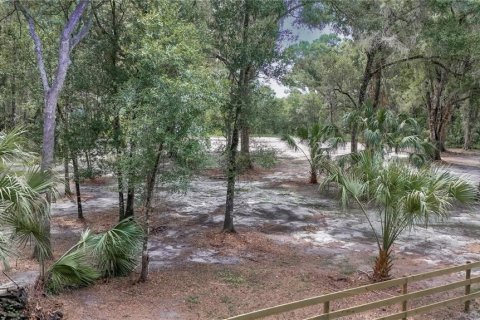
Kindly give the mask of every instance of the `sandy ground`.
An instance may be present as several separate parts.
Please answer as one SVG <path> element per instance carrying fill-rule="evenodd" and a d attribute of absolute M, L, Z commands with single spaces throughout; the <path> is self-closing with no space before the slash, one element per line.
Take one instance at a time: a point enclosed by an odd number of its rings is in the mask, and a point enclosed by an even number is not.
<path fill-rule="evenodd" d="M 373 236 L 363 215 L 355 209 L 342 210 L 333 194 L 318 191 L 318 187 L 307 183 L 308 174 L 307 163 L 300 152 L 289 150 L 276 138 L 255 138 L 254 147 L 276 148 L 280 162 L 272 169 L 256 169 L 240 177 L 238 181 L 235 213 L 236 235 L 221 234 L 226 187 L 221 170 L 207 170 L 194 179 L 187 193 L 170 194 L 161 190 L 157 192 L 155 217 L 150 245 L 150 282 L 143 284 L 134 284 L 137 275 L 99 283 L 93 286 L 42 299 L 40 303 L 43 308 L 63 310 L 66 319 L 220 319 L 237 314 L 368 283 L 367 273 L 371 270 L 376 251 Z M 451 265 L 480 260 L 480 224 L 478 207 L 455 207 L 449 220 L 432 223 L 428 229 L 417 228 L 401 236 L 395 247 L 395 264 L 393 272 L 394 277 L 424 272 Z M 53 206 L 52 233 L 56 256 L 60 254 L 76 241 L 80 232 L 87 227 L 100 231 L 114 224 L 117 219 L 114 180 L 107 178 L 82 185 L 86 221 L 82 223 L 76 220 L 76 204 L 69 199 L 59 199 Z M 441 166 L 452 173 L 462 175 L 475 184 L 480 183 L 480 153 L 453 150 L 444 154 Z M 30 283 L 38 271 L 34 262 L 25 258 L 15 260 L 11 274 L 20 282 Z M 414 318 L 419 319 L 480 319 L 475 310 L 466 316 L 459 306 Z M 355 303 L 372 301 L 398 294 L 396 288 L 389 291 L 375 292 L 355 299 Z M 318 310 L 308 308 L 277 319 L 300 319 L 315 315 Z M 371 319 L 388 314 L 393 308 L 346 319 Z M 352 299 L 331 307 L 351 306 Z M 220 141 L 212 141 L 212 149 L 219 146 Z M 440 285 L 442 278 L 429 283 Z M 417 288 L 422 288 L 426 283 L 419 283 Z"/>

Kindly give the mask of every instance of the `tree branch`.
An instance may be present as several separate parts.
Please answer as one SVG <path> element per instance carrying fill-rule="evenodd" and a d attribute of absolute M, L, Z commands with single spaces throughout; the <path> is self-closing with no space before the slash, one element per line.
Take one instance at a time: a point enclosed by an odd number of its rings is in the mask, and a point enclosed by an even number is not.
<path fill-rule="evenodd" d="M 339 88 L 334 88 L 334 91 L 336 91 L 346 96 L 347 96 L 354 106 L 355 107 L 357 107 L 357 105 L 355 101 L 348 92 L 344 91 Z"/>
<path fill-rule="evenodd" d="M 83 26 L 77 34 L 72 38 L 73 31 L 80 20 L 90 0 L 81 0 L 77 5 L 68 20 L 61 34 L 59 48 L 57 69 L 56 70 L 54 79 L 52 83 L 51 90 L 59 92 L 63 86 L 66 76 L 69 64 L 70 64 L 70 54 L 73 47 L 75 45 L 87 34 L 89 26 L 91 23 L 91 18 L 89 23 Z"/>
<path fill-rule="evenodd" d="M 215 53 L 214 56 L 216 58 L 223 62 L 228 68 L 230 66 L 230 62 L 228 60 L 218 53 Z"/>
<path fill-rule="evenodd" d="M 82 27 L 75 36 L 72 37 L 70 41 L 70 53 L 76 45 L 87 35 L 90 28 L 92 24 L 93 18 L 92 11 L 88 20 Z"/>
<path fill-rule="evenodd" d="M 35 24 L 33 18 L 29 13 L 23 6 L 19 1 L 14 1 L 14 5 L 17 9 L 21 11 L 27 21 L 29 28 L 29 33 L 34 42 L 35 50 L 41 81 L 45 92 L 47 92 L 50 88 L 48 81 L 47 73 L 45 67 L 43 52 L 41 40 L 36 32 L 35 28 Z"/>
<path fill-rule="evenodd" d="M 79 2 L 70 16 L 69 19 L 62 32 L 62 39 L 69 38 L 73 33 L 74 29 L 79 22 L 90 0 L 80 0 L 80 2 Z"/>
<path fill-rule="evenodd" d="M 444 69 L 446 71 L 454 75 L 455 76 L 462 76 L 462 74 L 454 71 L 442 63 L 436 60 L 433 59 L 435 59 L 442 58 L 438 56 L 429 56 L 431 57 L 420 55 L 416 55 L 409 57 L 405 58 L 394 61 L 381 65 L 376 69 L 370 73 L 370 76 L 372 76 L 379 72 L 381 70 L 388 67 L 404 62 L 416 60 L 420 60 L 420 59 L 429 61 L 433 64 L 437 65 Z"/>
<path fill-rule="evenodd" d="M 2 19 L 1 17 L 0 22 L 4 21 L 5 20 L 16 12 L 16 8 L 15 8 L 10 12 L 6 14 L 8 15 L 5 15 Z"/>
<path fill-rule="evenodd" d="M 414 56 L 413 56 L 401 59 L 388 63 L 382 65 L 370 73 L 370 76 L 372 76 L 379 72 L 380 70 L 393 65 L 404 62 L 421 59 L 431 59 L 435 57 L 426 57 L 422 55 L 416 55 Z"/>

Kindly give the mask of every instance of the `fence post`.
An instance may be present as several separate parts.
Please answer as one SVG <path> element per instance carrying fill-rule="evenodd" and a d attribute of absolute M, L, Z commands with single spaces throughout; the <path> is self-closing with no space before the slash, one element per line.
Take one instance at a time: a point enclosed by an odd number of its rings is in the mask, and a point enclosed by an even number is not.
<path fill-rule="evenodd" d="M 403 284 L 402 290 L 402 294 L 404 295 L 408 293 L 408 279 L 405 275 L 404 277 L 405 281 Z M 407 300 L 403 300 L 405 301 L 402 301 L 402 311 L 405 312 L 407 311 Z M 402 317 L 402 320 L 407 320 L 407 316 L 405 315 L 406 316 Z"/>
<path fill-rule="evenodd" d="M 325 314 L 329 314 L 330 312 L 330 301 L 326 301 L 325 303 L 324 301 L 323 308 L 323 313 Z M 326 319 L 329 319 L 328 315 Z"/>
<path fill-rule="evenodd" d="M 466 300 L 468 301 L 465 301 L 465 305 L 464 310 L 465 312 L 469 312 L 470 308 L 470 300 Z M 471 291 L 471 286 L 472 285 L 468 284 L 466 285 L 465 286 L 465 295 L 469 295 Z M 466 280 L 469 280 L 471 277 L 471 269 L 469 268 L 470 269 L 466 269 Z M 466 261 L 467 265 L 471 263 L 470 261 Z"/>

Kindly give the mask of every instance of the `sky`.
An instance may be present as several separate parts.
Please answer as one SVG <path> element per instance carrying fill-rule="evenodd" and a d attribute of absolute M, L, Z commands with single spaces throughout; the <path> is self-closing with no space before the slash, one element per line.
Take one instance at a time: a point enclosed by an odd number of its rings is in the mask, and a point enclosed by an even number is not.
<path fill-rule="evenodd" d="M 294 25 L 294 17 L 287 17 L 284 21 L 282 26 L 282 30 L 289 30 L 296 39 L 292 41 L 285 42 L 284 46 L 287 47 L 293 44 L 298 43 L 302 41 L 312 41 L 319 38 L 323 34 L 332 32 L 327 26 L 324 30 L 314 29 L 310 30 L 304 26 Z M 275 79 L 270 78 L 262 80 L 262 82 L 268 85 L 275 93 L 276 97 L 281 98 L 288 96 L 288 88 L 284 86 Z"/>

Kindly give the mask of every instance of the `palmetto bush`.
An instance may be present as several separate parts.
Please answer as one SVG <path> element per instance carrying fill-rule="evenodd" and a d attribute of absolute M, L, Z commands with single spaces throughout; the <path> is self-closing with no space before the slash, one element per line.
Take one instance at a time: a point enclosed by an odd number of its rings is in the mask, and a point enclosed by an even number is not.
<path fill-rule="evenodd" d="M 36 158 L 35 154 L 26 151 L 23 147 L 26 142 L 22 131 L 18 129 L 8 133 L 0 132 L 0 258 L 6 267 L 8 256 L 14 253 L 15 245 L 35 244 L 39 250 L 38 257 L 41 261 L 50 254 L 50 248 L 47 236 L 41 227 L 41 222 L 48 218 L 48 210 L 45 194 L 54 192 L 55 180 L 50 174 L 42 172 L 38 166 L 32 164 Z"/>
<path fill-rule="evenodd" d="M 16 252 L 15 245 L 35 244 L 38 249 L 38 257 L 42 265 L 42 277 L 45 281 L 46 288 L 52 292 L 57 292 L 66 287 L 75 287 L 88 285 L 100 277 L 108 277 L 128 274 L 137 264 L 137 258 L 141 248 L 143 232 L 141 227 L 133 220 L 123 220 L 110 230 L 100 234 L 93 234 L 88 230 L 83 233 L 79 242 L 53 263 L 43 276 L 45 257 L 51 256 L 49 241 L 42 224 L 48 217 L 48 205 L 45 195 L 54 192 L 56 181 L 52 175 L 41 171 L 39 167 L 32 164 L 37 155 L 24 150 L 25 141 L 22 130 L 15 130 L 8 133 L 0 132 L 0 259 L 7 268 L 8 257 Z"/>
<path fill-rule="evenodd" d="M 331 159 L 331 155 L 332 151 L 336 150 L 339 145 L 345 143 L 339 129 L 334 125 L 323 125 L 318 123 L 309 127 L 303 127 L 298 130 L 296 136 L 307 146 L 308 150 L 303 149 L 300 143 L 298 143 L 293 136 L 284 134 L 281 139 L 286 142 L 289 147 L 296 151 L 301 151 L 305 158 L 309 162 L 310 170 L 310 177 L 309 182 L 313 184 L 318 184 L 318 172 L 322 169 L 325 162 Z"/>
<path fill-rule="evenodd" d="M 79 242 L 71 248 L 48 269 L 46 287 L 48 291 L 55 293 L 67 288 L 86 286 L 92 283 L 101 277 L 108 277 L 128 275 L 138 264 L 138 259 L 142 244 L 143 234 L 143 229 L 133 219 L 125 219 L 109 230 L 103 233 L 97 234 L 92 234 L 88 229 L 83 233 Z"/>
<path fill-rule="evenodd" d="M 389 279 L 393 264 L 392 253 L 394 243 L 405 230 L 421 225 L 426 227 L 430 221 L 437 219 L 445 219 L 448 215 L 448 211 L 454 202 L 469 203 L 474 201 L 477 193 L 476 188 L 461 178 L 453 176 L 441 169 L 432 169 L 427 167 L 417 168 L 396 159 L 388 161 L 380 161 L 381 157 L 377 154 L 363 153 L 360 159 L 356 164 L 346 169 L 332 162 L 325 166 L 329 174 L 328 180 L 336 182 L 339 187 L 343 204 L 347 204 L 347 200 L 352 200 L 358 204 L 363 212 L 374 234 L 378 249 L 378 253 L 373 270 L 373 278 L 378 281 Z M 374 216 L 368 213 L 368 208 L 375 212 Z"/>

